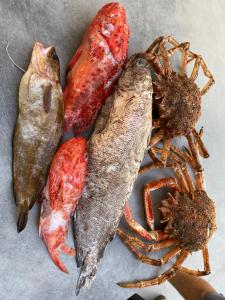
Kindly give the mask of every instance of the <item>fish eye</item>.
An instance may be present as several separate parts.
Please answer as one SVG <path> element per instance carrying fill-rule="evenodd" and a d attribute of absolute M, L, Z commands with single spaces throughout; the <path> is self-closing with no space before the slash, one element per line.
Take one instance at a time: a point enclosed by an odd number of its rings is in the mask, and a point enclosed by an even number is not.
<path fill-rule="evenodd" d="M 55 51 L 52 55 L 52 57 L 54 60 L 58 60 L 58 56 Z"/>
<path fill-rule="evenodd" d="M 138 58 L 136 62 L 136 65 L 139 67 L 145 67 L 149 64 L 148 63 L 144 58 Z"/>

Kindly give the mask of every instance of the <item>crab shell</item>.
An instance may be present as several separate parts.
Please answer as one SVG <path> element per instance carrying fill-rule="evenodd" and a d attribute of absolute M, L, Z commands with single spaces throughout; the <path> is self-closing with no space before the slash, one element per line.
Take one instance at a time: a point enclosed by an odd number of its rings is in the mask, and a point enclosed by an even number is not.
<path fill-rule="evenodd" d="M 162 212 L 164 220 L 161 222 L 167 222 L 165 232 L 169 233 L 171 237 L 176 239 L 181 248 L 192 252 L 202 249 L 207 243 L 216 229 L 215 216 L 215 207 L 214 203 L 207 195 L 204 191 L 197 190 L 191 193 L 187 192 L 177 192 L 169 199 L 162 201 L 162 206 L 160 209 Z"/>
<path fill-rule="evenodd" d="M 156 110 L 159 115 L 160 121 L 160 126 L 164 128 L 168 138 L 172 138 L 176 136 L 185 136 L 190 133 L 193 129 L 201 114 L 201 94 L 199 89 L 193 80 L 192 80 L 185 75 L 179 75 L 173 71 L 170 76 L 166 77 L 158 75 L 158 81 L 154 83 L 155 88 L 154 93 L 155 98 L 154 105 Z"/>

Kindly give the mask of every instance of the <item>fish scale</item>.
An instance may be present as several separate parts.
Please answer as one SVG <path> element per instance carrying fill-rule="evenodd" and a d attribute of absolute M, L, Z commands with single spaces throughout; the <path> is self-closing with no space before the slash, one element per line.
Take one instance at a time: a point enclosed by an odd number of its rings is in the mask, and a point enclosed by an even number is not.
<path fill-rule="evenodd" d="M 79 202 L 74 218 L 74 235 L 77 252 L 77 264 L 82 267 L 76 290 L 77 295 L 81 288 L 85 286 L 95 277 L 98 261 L 102 255 L 106 246 L 113 238 L 122 215 L 124 206 L 130 195 L 142 161 L 151 129 L 152 95 L 152 84 L 149 66 L 143 54 L 138 54 L 130 58 L 119 80 L 114 96 L 110 99 L 111 103 L 106 102 L 106 109 L 104 106 L 102 112 L 97 120 L 96 128 L 88 144 L 88 172 L 84 192 L 82 197 Z"/>

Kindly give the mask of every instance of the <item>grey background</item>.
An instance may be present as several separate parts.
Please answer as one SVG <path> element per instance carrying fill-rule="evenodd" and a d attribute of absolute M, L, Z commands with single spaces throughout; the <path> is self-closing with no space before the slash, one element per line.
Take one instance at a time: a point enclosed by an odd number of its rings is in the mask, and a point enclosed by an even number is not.
<path fill-rule="evenodd" d="M 81 0 L 46 0 L 24 1 L 0 0 L 0 152 L 0 299 L 14 300 L 35 299 L 47 300 L 72 299 L 76 298 L 74 291 L 78 273 L 73 258 L 64 256 L 63 259 L 70 271 L 70 275 L 65 275 L 54 266 L 49 257 L 44 245 L 38 235 L 38 204 L 34 207 L 30 214 L 29 223 L 25 231 L 18 235 L 16 230 L 15 219 L 15 206 L 12 192 L 11 159 L 11 151 L 12 135 L 17 113 L 17 102 L 18 88 L 22 73 L 12 65 L 6 54 L 5 47 L 8 41 L 10 54 L 18 64 L 26 69 L 28 64 L 33 43 L 39 41 L 47 45 L 55 44 L 61 63 L 62 80 L 64 78 L 65 68 L 67 63 L 79 45 L 83 32 L 97 11 L 107 1 Z M 179 41 L 191 41 L 191 50 L 202 54 L 215 77 L 216 83 L 208 93 L 203 97 L 202 115 L 197 128 L 204 124 L 205 130 L 204 140 L 211 155 L 210 159 L 203 161 L 208 195 L 215 200 L 217 207 L 217 218 L 218 230 L 209 245 L 212 274 L 206 278 L 221 292 L 225 293 L 224 270 L 225 266 L 224 217 L 225 207 L 224 184 L 225 160 L 224 162 L 225 134 L 224 118 L 225 104 L 224 71 L 225 65 L 225 23 L 224 19 L 225 1 L 221 0 L 191 0 L 183 1 L 127 0 L 122 2 L 126 8 L 128 21 L 131 31 L 129 54 L 142 51 L 159 35 L 173 35 Z M 136 290 L 121 289 L 115 283 L 119 281 L 147 278 L 157 274 L 160 270 L 154 267 L 144 265 L 137 261 L 117 237 L 106 250 L 104 258 L 100 263 L 97 277 L 90 290 L 81 293 L 78 299 L 126 299 L 133 294 Z M 130 202 L 135 211 L 136 218 L 143 221 L 143 213 L 141 204 L 141 188 L 144 183 L 152 179 L 167 176 L 169 171 L 159 171 L 142 177 L 137 180 L 133 196 Z M 159 286 L 139 290 L 138 293 L 147 299 L 153 299 L 157 294 L 163 293 L 170 299 L 182 299 L 168 283 Z M 200 253 L 194 253 L 187 261 L 186 265 L 199 268 L 203 267 Z M 164 194 L 160 191 L 155 198 L 156 206 Z M 68 242 L 72 245 L 71 233 Z"/>

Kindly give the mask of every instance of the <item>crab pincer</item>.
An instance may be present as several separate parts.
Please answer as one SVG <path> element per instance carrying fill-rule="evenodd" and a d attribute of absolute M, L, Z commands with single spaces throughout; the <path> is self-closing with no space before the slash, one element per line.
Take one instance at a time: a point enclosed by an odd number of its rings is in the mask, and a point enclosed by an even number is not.
<path fill-rule="evenodd" d="M 56 153 L 52 161 L 49 172 L 47 183 L 43 191 L 40 221 L 39 228 L 39 233 L 42 238 L 55 265 L 58 266 L 61 271 L 68 273 L 67 269 L 60 259 L 59 254 L 62 253 L 73 256 L 76 254 L 74 249 L 69 247 L 66 243 L 70 219 L 75 209 L 83 190 L 86 174 L 87 167 L 86 148 L 86 140 L 81 137 L 77 138 L 74 138 L 62 144 Z"/>

